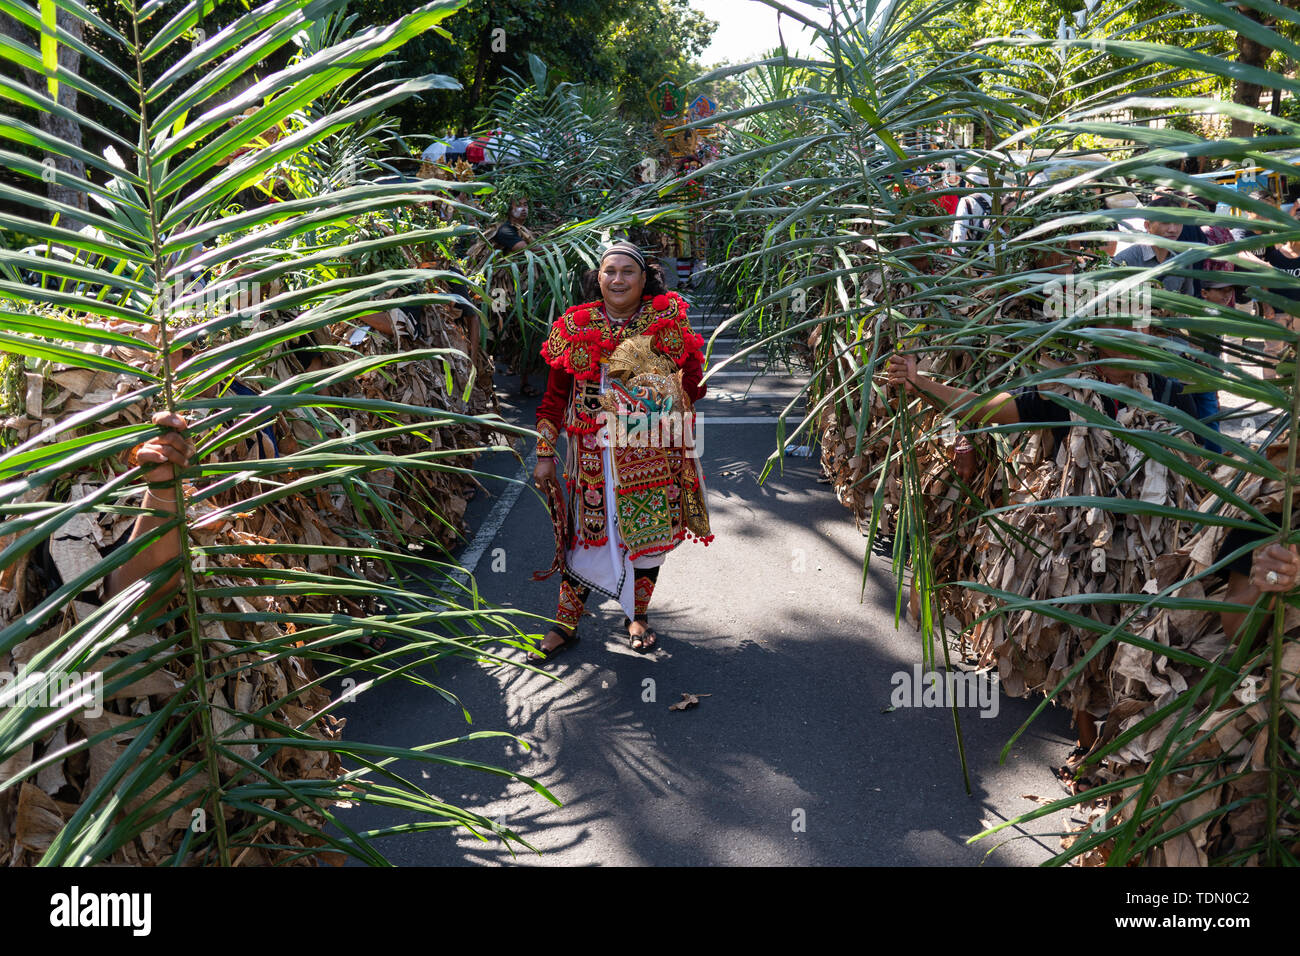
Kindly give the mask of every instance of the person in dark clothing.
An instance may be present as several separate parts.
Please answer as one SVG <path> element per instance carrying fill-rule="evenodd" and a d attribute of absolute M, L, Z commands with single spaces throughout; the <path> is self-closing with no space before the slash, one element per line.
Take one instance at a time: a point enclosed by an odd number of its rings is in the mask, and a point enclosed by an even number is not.
<path fill-rule="evenodd" d="M 512 199 L 507 220 L 497 225 L 487 232 L 487 239 L 495 248 L 507 254 L 523 251 L 533 240 L 533 236 L 525 225 L 529 211 L 529 205 L 526 197 L 519 196 Z M 521 348 L 518 360 L 518 369 L 520 376 L 520 395 L 527 397 L 535 397 L 541 394 L 540 390 L 530 384 L 529 379 L 533 363 L 532 355 L 524 354 Z"/>
<path fill-rule="evenodd" d="M 1165 247 L 1151 243 L 1136 243 L 1116 254 L 1113 258 L 1116 265 L 1149 268 L 1165 261 L 1172 253 Z M 1195 227 L 1182 225 L 1178 223 L 1149 219 L 1144 222 L 1146 232 L 1150 235 L 1167 240 L 1204 242 L 1205 238 Z M 1163 288 L 1167 291 L 1192 296 L 1197 294 L 1195 277 L 1167 273 L 1161 277 Z M 1146 208 L 1177 208 L 1181 205 L 1173 196 L 1165 195 L 1156 198 Z"/>
<path fill-rule="evenodd" d="M 1277 208 L 1279 203 L 1270 191 L 1256 188 L 1249 191 L 1247 196 L 1250 200 L 1267 204 Z M 1245 226 L 1238 226 L 1228 230 L 1233 240 L 1237 241 L 1260 234 L 1256 229 Z M 1245 210 L 1246 216 L 1251 220 L 1259 220 L 1265 217 L 1253 210 Z"/>
<path fill-rule="evenodd" d="M 497 226 L 492 238 L 493 244 L 503 252 L 510 252 L 519 251 L 527 247 L 527 243 L 521 235 L 518 229 L 510 220 Z"/>
<path fill-rule="evenodd" d="M 984 396 L 937 382 L 916 371 L 915 356 L 896 354 L 890 357 L 888 372 L 890 384 L 907 387 L 937 407 L 958 408 L 985 400 L 983 410 L 977 414 L 983 424 L 1035 423 L 1050 428 L 1057 447 L 1069 431 L 1068 423 L 1072 419 L 1069 410 L 1062 405 L 1052 401 L 1035 388 L 1025 388 Z M 1162 404 L 1196 418 L 1196 408 L 1191 396 L 1184 392 L 1181 384 L 1153 372 L 1147 379 L 1154 399 Z M 1111 383 L 1132 387 L 1137 374 L 1129 369 L 1103 365 L 1098 370 L 1102 379 Z M 1121 404 L 1106 396 L 1102 396 L 1103 407 L 1112 418 L 1118 414 Z M 1120 351 L 1098 348 L 1098 355 L 1104 359 L 1131 357 Z"/>
<path fill-rule="evenodd" d="M 1206 244 L 1221 241 L 1231 241 L 1231 236 L 1209 235 L 1199 226 L 1147 220 L 1146 231 L 1152 235 L 1181 242 Z M 1130 247 L 1114 257 L 1114 264 L 1150 268 L 1165 260 L 1172 252 L 1152 244 L 1142 243 Z M 1206 280 L 1200 276 L 1166 274 L 1161 278 L 1165 290 L 1193 297 L 1202 297 L 1203 286 Z M 1213 419 L 1219 412 L 1217 393 L 1191 393 L 1189 397 L 1196 407 L 1195 417 L 1219 431 L 1219 423 Z M 1186 341 L 1201 351 L 1217 357 L 1222 353 L 1222 337 L 1198 333 L 1186 333 Z M 1174 195 L 1166 194 L 1156 198 L 1147 208 L 1173 208 L 1182 205 Z M 1214 259 L 1204 259 L 1193 270 L 1200 274 L 1217 267 Z M 1202 441 L 1207 449 L 1216 452 L 1221 450 L 1216 442 Z M 1181 335 L 1174 335 L 1175 342 L 1184 341 Z"/>
<path fill-rule="evenodd" d="M 521 251 L 526 248 L 531 238 L 525 225 L 529 210 L 528 200 L 523 197 L 516 197 L 511 203 L 507 220 L 497 225 L 489 237 L 493 245 L 503 252 L 507 253 Z"/>
<path fill-rule="evenodd" d="M 1300 277 L 1300 242 L 1291 241 L 1279 245 L 1270 247 L 1262 252 L 1261 257 L 1266 264 L 1281 272 L 1294 277 Z M 1281 324 L 1294 324 L 1294 315 L 1289 314 L 1268 303 L 1262 303 L 1265 317 Z M 1300 302 L 1300 285 L 1290 287 L 1275 287 L 1268 289 L 1272 294 L 1294 302 Z"/>
<path fill-rule="evenodd" d="M 1025 387 L 1013 390 L 1010 394 L 1014 399 L 1017 422 L 1050 424 L 1054 422 L 1070 423 L 1071 419 L 1069 409 L 1045 397 L 1035 388 Z M 1196 405 L 1191 395 L 1184 392 L 1181 384 L 1162 375 L 1152 373 L 1147 376 L 1153 397 L 1162 404 L 1197 418 Z M 1123 404 L 1107 396 L 1102 396 L 1101 401 L 1108 415 L 1113 418 L 1117 416 Z M 1070 426 L 1065 424 L 1051 429 L 1057 447 L 1064 440 Z M 1117 384 L 1132 385 L 1131 380 Z"/>
<path fill-rule="evenodd" d="M 1267 265 L 1287 275 L 1300 277 L 1300 241 L 1291 240 L 1267 248 L 1255 254 L 1241 253 L 1241 258 L 1262 266 Z M 1283 287 L 1270 285 L 1267 289 L 1269 294 L 1297 304 L 1280 309 L 1256 296 L 1252 296 L 1259 304 L 1262 316 L 1293 331 L 1300 327 L 1300 286 Z M 1276 378 L 1274 368 L 1285 345 L 1282 340 L 1268 340 L 1264 347 L 1274 362 L 1264 367 L 1264 378 Z M 1293 218 L 1300 219 L 1300 203 L 1295 203 L 1290 214 Z"/>
<path fill-rule="evenodd" d="M 1231 282 L 1219 281 L 1215 278 L 1230 274 L 1231 265 L 1219 262 L 1215 265 L 1227 265 L 1228 269 L 1207 270 L 1206 277 L 1200 281 L 1200 295 L 1204 301 L 1220 309 L 1236 309 L 1236 289 Z M 1217 390 L 1191 394 L 1196 406 L 1196 417 L 1210 425 L 1216 431 L 1222 431 L 1218 419 L 1220 404 Z M 1201 346 L 1209 354 L 1217 358 L 1222 355 L 1222 339 L 1218 336 L 1206 336 L 1210 344 Z M 1222 447 L 1209 439 L 1204 442 L 1208 451 L 1220 452 Z"/>

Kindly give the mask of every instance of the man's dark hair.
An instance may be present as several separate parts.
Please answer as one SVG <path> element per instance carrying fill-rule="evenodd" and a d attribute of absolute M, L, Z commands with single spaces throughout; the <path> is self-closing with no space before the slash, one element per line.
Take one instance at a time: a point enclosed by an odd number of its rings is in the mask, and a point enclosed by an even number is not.
<path fill-rule="evenodd" d="M 1184 208 L 1184 202 L 1178 197 L 1171 194 L 1165 193 L 1157 196 L 1146 204 L 1146 208 Z"/>

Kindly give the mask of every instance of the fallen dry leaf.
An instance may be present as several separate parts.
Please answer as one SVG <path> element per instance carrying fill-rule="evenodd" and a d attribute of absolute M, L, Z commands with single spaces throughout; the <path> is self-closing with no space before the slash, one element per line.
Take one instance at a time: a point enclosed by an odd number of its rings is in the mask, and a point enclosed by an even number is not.
<path fill-rule="evenodd" d="M 707 697 L 712 695 L 707 693 L 699 694 L 693 694 L 683 692 L 680 701 L 669 706 L 669 710 L 682 711 L 698 705 L 701 697 Z"/>

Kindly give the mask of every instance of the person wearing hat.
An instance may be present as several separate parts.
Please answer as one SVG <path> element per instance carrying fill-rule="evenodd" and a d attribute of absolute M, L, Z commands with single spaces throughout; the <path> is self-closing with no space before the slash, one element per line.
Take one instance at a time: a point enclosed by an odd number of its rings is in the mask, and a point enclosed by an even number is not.
<path fill-rule="evenodd" d="M 550 572 L 563 570 L 556 621 L 531 661 L 544 661 L 577 643 L 576 627 L 592 589 L 615 598 L 623 606 L 630 647 L 641 654 L 653 650 L 658 640 L 646 617 L 658 572 L 668 552 L 687 538 L 711 542 L 702 475 L 694 446 L 692 404 L 704 396 L 702 338 L 690 328 L 685 300 L 666 289 L 662 270 L 630 242 L 616 242 L 603 251 L 598 269 L 587 272 L 582 286 L 592 300 L 569 309 L 554 322 L 541 354 L 549 369 L 547 388 L 537 412 L 538 443 L 534 482 L 550 502 L 557 529 L 558 555 Z M 671 410 L 682 424 L 675 436 L 652 435 L 635 445 L 618 420 L 608 413 L 616 397 L 632 398 L 609 371 L 617 350 L 620 369 L 630 354 L 657 370 L 667 370 L 676 383 L 668 391 L 685 397 L 685 408 Z M 568 436 L 564 471 L 557 469 L 557 446 L 561 430 Z M 656 406 L 668 413 L 671 400 Z M 611 428 L 625 439 L 610 437 Z"/>

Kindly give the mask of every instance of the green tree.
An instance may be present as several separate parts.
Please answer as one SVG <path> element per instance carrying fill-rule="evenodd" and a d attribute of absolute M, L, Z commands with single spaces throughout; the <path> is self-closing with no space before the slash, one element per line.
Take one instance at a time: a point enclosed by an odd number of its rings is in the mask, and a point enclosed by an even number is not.
<path fill-rule="evenodd" d="M 1125 4 L 1114 0 L 966 0 L 948 15 L 903 40 L 905 49 L 931 43 L 955 55 L 970 49 L 987 58 L 991 67 L 980 84 L 990 94 L 1011 99 L 1022 93 L 1054 98 L 1058 110 L 1104 90 L 1109 82 L 1108 71 L 1118 67 L 1121 61 L 1109 55 L 1090 66 L 1088 74 L 1063 88 L 1054 81 L 1058 52 L 1045 45 L 1030 46 L 989 43 L 996 37 L 1014 37 L 1024 42 L 1038 38 L 1068 40 L 1072 38 L 1093 41 L 1164 42 L 1172 35 L 1179 35 L 1187 46 L 1203 46 L 1209 54 L 1228 59 L 1233 51 L 1232 36 L 1196 9 L 1197 3 L 1175 5 L 1162 0 L 1137 0 Z M 1132 74 L 1129 90 L 1181 82 L 1185 95 L 1229 95 L 1229 81 L 1196 71 L 1173 69 L 1159 62 L 1149 62 Z"/>
<path fill-rule="evenodd" d="M 414 99 L 395 110 L 408 134 L 440 134 L 449 129 L 470 130 L 490 98 L 490 91 L 510 72 L 527 76 L 529 53 L 542 59 L 558 79 L 617 90 L 627 116 L 648 116 L 646 93 L 663 72 L 682 73 L 707 45 L 716 25 L 688 6 L 687 0 L 613 0 L 570 0 L 562 5 L 536 0 L 473 0 L 448 24 L 448 38 L 431 32 L 411 42 L 402 53 L 409 63 L 437 62 L 461 83 L 462 89 Z M 353 0 L 348 9 L 360 13 L 363 22 L 387 22 L 403 4 L 393 0 Z"/>
<path fill-rule="evenodd" d="M 697 59 L 707 47 L 717 25 L 699 12 L 690 9 L 686 0 L 653 0 L 653 2 L 628 4 L 622 18 L 611 24 L 602 40 L 598 61 L 621 98 L 624 115 L 652 121 L 658 113 L 649 100 L 650 91 L 665 74 L 684 84 L 700 71 Z"/>

